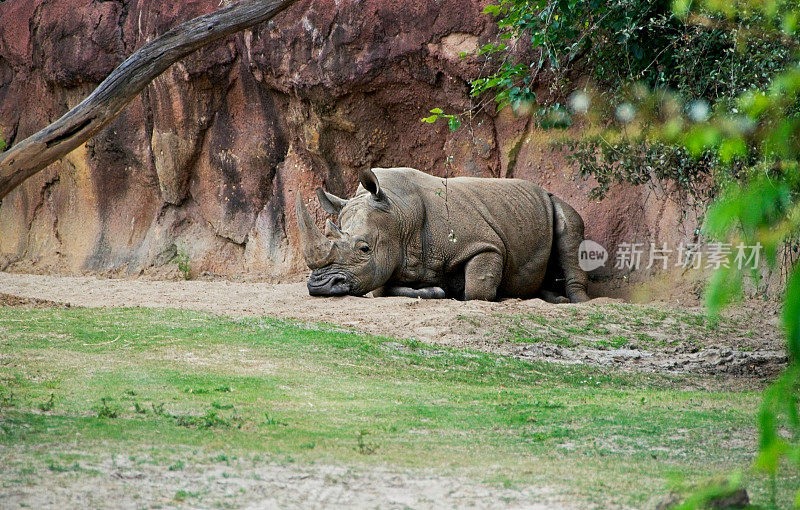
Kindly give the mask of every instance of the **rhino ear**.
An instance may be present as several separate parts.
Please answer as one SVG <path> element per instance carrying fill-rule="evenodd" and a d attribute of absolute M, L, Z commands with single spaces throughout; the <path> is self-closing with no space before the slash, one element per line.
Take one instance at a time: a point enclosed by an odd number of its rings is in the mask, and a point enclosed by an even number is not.
<path fill-rule="evenodd" d="M 379 199 L 382 198 L 383 194 L 379 184 L 376 176 L 372 170 L 368 168 L 364 168 L 360 173 L 360 184 L 368 191 L 372 194 L 375 199 Z"/>
<path fill-rule="evenodd" d="M 316 189 L 316 193 L 319 201 L 323 209 L 330 214 L 338 215 L 342 208 L 347 204 L 347 200 L 341 198 L 326 192 L 321 187 Z"/>

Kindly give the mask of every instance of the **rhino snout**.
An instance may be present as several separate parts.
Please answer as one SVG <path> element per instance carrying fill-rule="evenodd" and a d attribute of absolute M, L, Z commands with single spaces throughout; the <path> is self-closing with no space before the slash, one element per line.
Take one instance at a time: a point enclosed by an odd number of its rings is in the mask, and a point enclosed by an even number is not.
<path fill-rule="evenodd" d="M 349 294 L 351 289 L 350 279 L 345 275 L 341 273 L 327 274 L 316 274 L 312 273 L 307 283 L 309 294 L 313 296 L 339 296 Z"/>

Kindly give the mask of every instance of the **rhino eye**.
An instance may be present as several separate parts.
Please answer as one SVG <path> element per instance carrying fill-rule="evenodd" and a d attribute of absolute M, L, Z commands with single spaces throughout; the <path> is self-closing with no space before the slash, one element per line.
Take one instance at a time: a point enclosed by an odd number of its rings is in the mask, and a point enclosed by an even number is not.
<path fill-rule="evenodd" d="M 362 253 L 367 254 L 371 251 L 371 248 L 366 244 L 360 244 L 358 248 Z"/>

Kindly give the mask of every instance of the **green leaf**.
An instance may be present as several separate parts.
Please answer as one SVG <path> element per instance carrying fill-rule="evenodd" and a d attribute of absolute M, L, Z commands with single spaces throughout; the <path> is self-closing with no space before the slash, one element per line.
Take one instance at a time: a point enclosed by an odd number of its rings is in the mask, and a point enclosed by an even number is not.
<path fill-rule="evenodd" d="M 741 109 L 748 114 L 751 118 L 756 119 L 769 109 L 772 103 L 768 97 L 762 91 L 754 91 L 743 94 L 739 99 L 739 105 Z"/>
<path fill-rule="evenodd" d="M 635 59 L 639 60 L 643 60 L 644 54 L 643 49 L 637 44 L 632 44 L 631 46 L 631 50 L 633 55 Z"/>
<path fill-rule="evenodd" d="M 711 317 L 717 317 L 722 308 L 737 298 L 741 295 L 742 276 L 741 272 L 732 267 L 722 267 L 714 273 L 709 282 L 705 296 L 706 306 Z"/>
<path fill-rule="evenodd" d="M 745 141 L 740 138 L 725 139 L 720 145 L 719 152 L 721 160 L 725 163 L 730 163 L 736 156 L 742 157 L 747 155 L 747 147 Z"/>
<path fill-rule="evenodd" d="M 435 108 L 431 110 L 430 109 L 430 113 L 437 114 L 443 114 L 443 110 L 439 108 Z"/>
<path fill-rule="evenodd" d="M 448 126 L 451 132 L 455 131 L 461 127 L 461 122 L 458 116 L 448 116 Z"/>
<path fill-rule="evenodd" d="M 792 143 L 797 132 L 799 123 L 797 119 L 785 118 L 775 124 L 765 138 L 764 143 L 764 149 L 767 153 L 771 153 L 783 158 L 792 158 L 797 156 L 796 146 Z"/>
<path fill-rule="evenodd" d="M 674 14 L 681 19 L 685 18 L 688 14 L 691 8 L 692 0 L 675 0 L 672 5 L 672 9 Z"/>
<path fill-rule="evenodd" d="M 779 468 L 781 459 L 793 450 L 779 434 L 778 430 L 785 427 L 779 421 L 781 409 L 786 409 L 787 405 L 796 405 L 795 400 L 798 381 L 800 377 L 800 365 L 792 364 L 779 378 L 764 391 L 762 403 L 758 416 L 759 438 L 759 452 L 755 462 L 755 468 L 774 476 Z M 788 420 L 793 421 L 791 415 Z"/>
<path fill-rule="evenodd" d="M 775 436 L 765 445 L 760 446 L 758 454 L 755 462 L 756 468 L 770 474 L 775 474 L 778 468 L 780 461 L 780 459 L 786 451 L 787 447 L 786 442 Z"/>
<path fill-rule="evenodd" d="M 712 148 L 719 142 L 720 134 L 717 128 L 711 125 L 706 124 L 693 127 L 687 134 L 685 144 L 690 153 L 696 157 L 700 156 L 705 150 Z"/>
<path fill-rule="evenodd" d="M 798 12 L 794 11 L 785 15 L 782 21 L 781 26 L 782 31 L 788 35 L 794 35 L 797 29 L 798 25 Z"/>
<path fill-rule="evenodd" d="M 496 16 L 500 15 L 501 9 L 499 5 L 489 4 L 484 8 L 483 13 L 486 14 L 490 14 Z"/>
<path fill-rule="evenodd" d="M 788 282 L 784 298 L 783 315 L 782 317 L 783 325 L 787 338 L 787 345 L 793 362 L 800 362 L 800 265 L 796 265 Z"/>
<path fill-rule="evenodd" d="M 432 116 L 422 118 L 421 121 L 427 123 L 435 123 L 438 118 L 438 115 L 430 115 Z"/>

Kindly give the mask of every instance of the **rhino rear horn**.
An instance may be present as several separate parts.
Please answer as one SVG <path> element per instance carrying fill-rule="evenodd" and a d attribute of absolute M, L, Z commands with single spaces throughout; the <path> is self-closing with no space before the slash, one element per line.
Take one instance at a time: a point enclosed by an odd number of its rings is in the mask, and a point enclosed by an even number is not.
<path fill-rule="evenodd" d="M 330 264 L 334 259 L 334 243 L 330 240 L 320 231 L 304 204 L 300 193 L 297 193 L 296 204 L 297 222 L 300 235 L 302 252 L 307 265 L 311 269 L 316 269 Z"/>
<path fill-rule="evenodd" d="M 374 198 L 379 199 L 382 197 L 382 192 L 377 178 L 373 171 L 368 168 L 364 168 L 360 173 L 359 177 L 361 186 L 372 194 Z"/>
<path fill-rule="evenodd" d="M 338 215 L 343 207 L 347 204 L 348 201 L 337 196 L 329 193 L 320 187 L 315 190 L 319 201 L 323 209 L 330 214 Z"/>
<path fill-rule="evenodd" d="M 343 235 L 342 231 L 329 219 L 327 219 L 324 232 L 325 236 L 330 238 L 330 237 L 338 239 L 342 237 Z"/>

